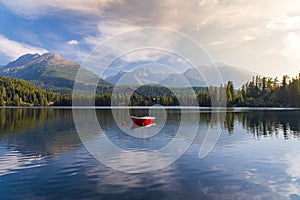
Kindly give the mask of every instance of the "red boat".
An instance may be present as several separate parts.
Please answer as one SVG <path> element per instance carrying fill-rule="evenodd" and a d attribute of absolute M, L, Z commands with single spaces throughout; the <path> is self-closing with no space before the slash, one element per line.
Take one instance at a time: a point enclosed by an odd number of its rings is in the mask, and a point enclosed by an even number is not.
<path fill-rule="evenodd" d="M 137 125 L 140 126 L 146 126 L 150 125 L 155 124 L 155 117 L 145 116 L 141 117 L 131 116 L 132 121 Z"/>

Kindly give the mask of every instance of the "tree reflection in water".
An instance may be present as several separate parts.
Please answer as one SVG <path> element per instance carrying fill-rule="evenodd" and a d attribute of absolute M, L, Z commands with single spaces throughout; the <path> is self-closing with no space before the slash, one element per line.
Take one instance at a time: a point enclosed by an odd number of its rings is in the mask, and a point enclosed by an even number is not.
<path fill-rule="evenodd" d="M 73 120 L 72 109 L 47 108 L 43 109 L 37 108 L 0 108 L 0 137 L 1 141 L 7 143 L 8 147 L 13 148 L 25 154 L 43 156 L 57 154 L 78 147 L 81 143 L 75 128 Z M 227 110 L 225 120 L 217 118 L 211 118 L 212 114 L 209 110 L 201 111 L 200 109 L 199 115 L 200 125 L 215 127 L 220 125 L 232 135 L 234 132 L 235 125 L 241 124 L 243 128 L 257 138 L 269 136 L 276 136 L 283 133 L 285 139 L 300 136 L 300 111 L 294 110 L 253 110 L 243 111 Z M 116 120 L 124 120 L 129 113 L 125 110 L 120 110 L 114 118 L 110 109 L 96 109 L 97 118 L 102 128 L 116 126 Z M 166 112 L 166 125 L 175 124 L 181 121 L 181 110 L 176 110 L 168 109 Z M 132 113 L 139 114 L 145 111 L 131 110 Z M 82 110 L 82 115 L 88 114 L 88 110 Z M 191 113 L 189 121 L 193 122 L 193 116 Z M 183 112 L 196 112 L 193 110 L 187 110 Z M 130 121 L 125 123 L 131 123 Z"/>

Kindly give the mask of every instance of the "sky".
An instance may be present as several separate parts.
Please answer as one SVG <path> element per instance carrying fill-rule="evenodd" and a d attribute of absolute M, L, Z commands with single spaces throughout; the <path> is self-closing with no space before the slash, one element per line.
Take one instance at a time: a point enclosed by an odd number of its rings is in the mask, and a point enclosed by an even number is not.
<path fill-rule="evenodd" d="M 55 52 L 60 54 L 64 57 L 82 63 L 86 56 L 100 43 L 119 34 L 145 27 L 156 27 L 176 31 L 186 35 L 199 43 L 206 51 L 214 62 L 219 62 L 249 70 L 267 76 L 281 76 L 285 74 L 294 77 L 300 72 L 300 0 L 253 0 L 249 1 L 243 0 L 191 0 L 187 1 L 177 0 L 153 0 L 149 1 L 131 0 L 50 0 L 45 1 L 37 0 L 0 0 L 0 65 L 4 65 L 26 53 L 36 53 Z M 126 56 L 121 58 L 123 65 L 149 61 L 153 62 L 166 59 L 165 54 L 144 51 Z M 135 41 L 121 40 L 122 45 L 129 45 Z M 170 59 L 180 66 L 181 59 Z M 161 41 L 164 42 L 167 36 L 161 35 Z"/>

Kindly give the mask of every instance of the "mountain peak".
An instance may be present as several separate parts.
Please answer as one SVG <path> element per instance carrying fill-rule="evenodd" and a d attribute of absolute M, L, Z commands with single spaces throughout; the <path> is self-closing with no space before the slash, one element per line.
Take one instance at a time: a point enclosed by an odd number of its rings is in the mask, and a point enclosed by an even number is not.
<path fill-rule="evenodd" d="M 73 84 L 77 73 L 81 65 L 74 61 L 69 60 L 65 59 L 56 53 L 46 53 L 42 55 L 36 54 L 27 54 L 20 57 L 16 60 L 3 67 L 0 71 L 0 75 L 14 78 L 18 78 L 26 80 L 31 82 L 42 88 L 47 89 L 53 91 L 64 93 L 71 93 L 73 88 Z M 84 87 L 88 87 L 89 83 L 94 81 L 95 82 L 99 80 L 98 76 L 90 71 L 83 69 L 82 72 L 86 79 L 80 83 Z M 103 85 L 110 85 L 106 81 L 100 80 L 99 82 Z"/>
<path fill-rule="evenodd" d="M 45 57 L 53 59 L 62 59 L 62 57 L 57 53 L 50 52 L 43 54 L 42 57 Z"/>
<path fill-rule="evenodd" d="M 41 61 L 47 61 L 45 62 L 54 61 L 68 61 L 59 55 L 59 54 L 50 52 L 48 53 L 46 53 L 40 56 L 39 59 Z"/>
<path fill-rule="evenodd" d="M 27 54 L 20 56 L 17 60 L 29 58 L 36 58 L 40 56 L 40 54 L 36 53 L 34 54 Z"/>
<path fill-rule="evenodd" d="M 120 80 L 122 83 L 123 84 L 127 85 L 146 84 L 156 84 L 163 80 L 167 78 L 168 74 L 152 72 L 149 67 L 138 67 L 140 68 L 136 68 L 131 71 L 120 71 L 115 75 L 110 76 L 106 78 L 106 82 L 107 81 L 113 84 L 117 84 Z"/>
<path fill-rule="evenodd" d="M 64 60 L 59 54 L 50 52 L 41 55 L 37 53 L 35 54 L 26 54 L 21 56 L 15 60 L 8 63 L 5 67 L 6 68 L 11 68 L 24 66 L 34 61 L 40 62 L 43 61 L 49 62 L 51 60 Z"/>
<path fill-rule="evenodd" d="M 37 54 L 26 54 L 21 56 L 17 59 L 8 63 L 5 67 L 8 68 L 19 66 L 21 66 L 27 64 L 27 63 L 32 61 L 37 58 L 40 57 L 40 54 L 36 53 Z"/>

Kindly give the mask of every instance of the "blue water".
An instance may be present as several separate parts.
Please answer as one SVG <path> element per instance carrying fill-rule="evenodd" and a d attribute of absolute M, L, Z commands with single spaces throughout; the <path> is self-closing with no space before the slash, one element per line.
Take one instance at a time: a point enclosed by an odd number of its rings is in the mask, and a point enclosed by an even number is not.
<path fill-rule="evenodd" d="M 129 173 L 110 168 L 92 156 L 83 143 L 76 130 L 71 109 L 36 109 L 1 108 L 0 113 L 0 199 L 123 199 L 254 199 L 300 199 L 300 111 L 294 110 L 233 110 L 223 113 L 226 118 L 212 118 L 212 112 L 208 110 L 200 111 L 191 109 L 183 111 L 191 116 L 197 114 L 199 123 L 199 129 L 188 150 L 177 160 L 170 165 L 158 170 L 139 173 Z M 122 149 L 138 152 L 149 152 L 163 147 L 172 141 L 182 120 L 180 110 L 165 110 L 165 120 L 162 125 L 159 120 L 156 125 L 145 129 L 140 129 L 142 133 L 156 131 L 155 135 L 145 138 L 134 137 L 125 133 L 124 130 L 133 131 L 131 122 L 127 120 L 125 126 L 121 126 L 119 120 L 125 119 L 122 112 L 115 120 L 110 109 L 98 109 L 96 112 L 99 123 L 107 138 L 114 144 Z M 216 129 L 222 132 L 216 144 L 210 153 L 203 158 L 199 158 L 199 150 L 203 144 L 203 139 L 208 129 Z M 131 160 L 128 154 L 109 155 L 109 161 Z M 103 139 L 104 135 L 88 140 L 94 144 Z M 195 122 L 187 120 L 183 124 L 190 126 Z M 159 157 L 155 160 L 148 160 L 148 162 L 158 162 L 164 159 Z M 136 169 L 142 170 L 143 165 L 135 165 Z M 104 151 L 104 147 L 99 147 L 99 152 Z M 178 142 L 185 142 L 184 139 Z"/>

